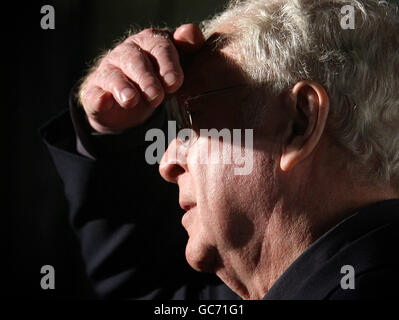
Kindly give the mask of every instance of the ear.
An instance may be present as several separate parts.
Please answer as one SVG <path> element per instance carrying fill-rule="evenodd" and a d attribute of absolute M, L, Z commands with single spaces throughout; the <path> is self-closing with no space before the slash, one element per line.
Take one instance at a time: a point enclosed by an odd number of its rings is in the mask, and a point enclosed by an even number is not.
<path fill-rule="evenodd" d="M 299 81 L 289 93 L 285 103 L 288 104 L 289 110 L 293 111 L 291 118 L 288 123 L 284 137 L 282 155 L 280 161 L 280 168 L 284 171 L 288 171 L 303 160 L 310 155 L 317 145 L 324 130 L 327 120 L 329 109 L 329 101 L 327 93 L 320 84 L 310 81 Z"/>

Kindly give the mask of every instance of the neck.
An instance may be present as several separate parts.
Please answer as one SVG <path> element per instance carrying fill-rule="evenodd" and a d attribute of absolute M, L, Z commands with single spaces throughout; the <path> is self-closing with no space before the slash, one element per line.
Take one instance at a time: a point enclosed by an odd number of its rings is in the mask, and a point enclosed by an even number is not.
<path fill-rule="evenodd" d="M 343 181 L 332 188 L 331 184 L 325 185 L 325 190 L 320 186 L 324 184 L 313 181 L 312 185 L 318 187 L 311 190 L 307 188 L 296 188 L 290 196 L 286 196 L 275 202 L 270 214 L 264 224 L 263 232 L 258 233 L 246 248 L 231 254 L 231 259 L 223 262 L 223 267 L 217 271 L 217 275 L 234 291 L 244 299 L 262 299 L 282 273 L 315 241 L 326 232 L 345 218 L 353 214 L 358 209 L 379 201 L 396 198 L 398 194 L 388 187 L 381 185 L 356 184 L 345 179 L 335 177 L 335 181 Z M 296 199 L 289 201 L 285 199 Z"/>
<path fill-rule="evenodd" d="M 225 258 L 220 269 L 216 273 L 231 289 L 244 299 L 249 299 L 253 300 L 262 299 L 275 282 L 289 266 L 315 239 L 303 215 L 295 220 L 290 218 L 291 214 L 288 211 L 282 212 L 282 206 L 277 205 L 270 216 L 263 233 L 258 239 L 250 243 L 247 248 L 231 254 L 231 259 Z"/>

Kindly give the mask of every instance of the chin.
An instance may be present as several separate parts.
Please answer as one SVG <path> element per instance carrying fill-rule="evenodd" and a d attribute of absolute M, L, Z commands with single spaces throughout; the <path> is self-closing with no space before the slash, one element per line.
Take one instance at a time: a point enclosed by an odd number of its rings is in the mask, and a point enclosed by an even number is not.
<path fill-rule="evenodd" d="M 186 248 L 185 253 L 186 259 L 189 265 L 195 270 L 199 272 L 215 273 L 217 268 L 217 250 L 215 247 L 198 243 L 189 238 Z"/>

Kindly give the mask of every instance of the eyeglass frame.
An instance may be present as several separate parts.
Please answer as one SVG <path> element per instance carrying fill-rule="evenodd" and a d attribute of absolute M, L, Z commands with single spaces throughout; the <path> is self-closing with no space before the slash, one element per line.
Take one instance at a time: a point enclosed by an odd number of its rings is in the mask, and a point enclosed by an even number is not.
<path fill-rule="evenodd" d="M 189 142 L 181 140 L 184 145 L 188 148 L 196 141 L 197 136 L 193 121 L 192 111 L 190 111 L 190 107 L 188 103 L 191 100 L 197 99 L 205 96 L 237 88 L 245 87 L 249 87 L 249 84 L 245 83 L 240 83 L 238 84 L 229 86 L 221 88 L 211 90 L 203 92 L 199 94 L 185 98 L 183 104 L 184 112 L 182 112 L 180 104 L 178 103 L 176 95 L 172 95 L 168 97 L 165 101 L 165 105 L 168 115 L 168 120 L 176 121 L 177 129 L 177 137 L 182 130 L 189 129 L 192 135 L 189 137 Z M 179 125 L 179 120 L 173 114 L 177 113 L 172 111 L 170 106 L 173 105 L 173 101 L 175 104 L 175 108 L 178 112 L 181 119 L 183 126 Z M 192 136 L 193 132 L 196 136 L 196 138 Z M 182 113 L 186 115 L 185 118 Z M 183 123 L 187 122 L 187 124 Z"/>

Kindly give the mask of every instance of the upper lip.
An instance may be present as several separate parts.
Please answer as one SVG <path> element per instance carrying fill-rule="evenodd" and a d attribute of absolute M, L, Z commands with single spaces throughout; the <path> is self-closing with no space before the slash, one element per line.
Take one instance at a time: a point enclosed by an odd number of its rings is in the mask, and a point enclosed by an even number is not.
<path fill-rule="evenodd" d="M 196 203 L 189 201 L 188 201 L 183 200 L 179 201 L 179 204 L 182 209 L 186 211 L 188 211 L 192 208 L 196 206 Z"/>

